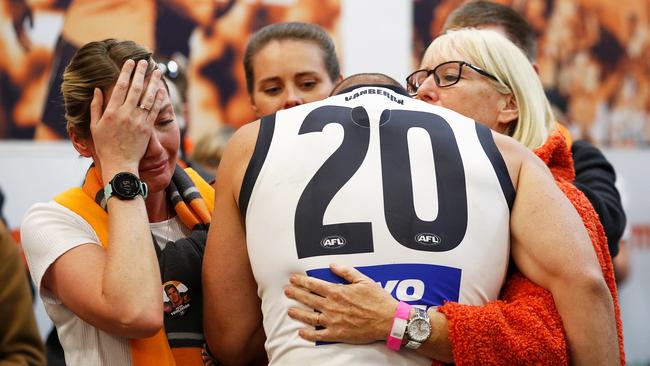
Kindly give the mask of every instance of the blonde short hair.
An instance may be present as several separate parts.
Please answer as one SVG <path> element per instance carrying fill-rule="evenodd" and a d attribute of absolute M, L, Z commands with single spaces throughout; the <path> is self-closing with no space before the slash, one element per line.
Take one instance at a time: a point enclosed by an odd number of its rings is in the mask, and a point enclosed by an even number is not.
<path fill-rule="evenodd" d="M 490 80 L 498 91 L 503 94 L 512 93 L 517 104 L 519 119 L 510 125 L 506 133 L 530 149 L 534 149 L 544 144 L 555 125 L 555 119 L 539 78 L 528 59 L 520 49 L 504 36 L 497 32 L 492 30 L 469 28 L 456 30 L 450 30 L 435 39 L 426 50 L 422 63 L 424 65 L 434 56 L 453 57 L 462 56 L 469 62 L 496 76 L 498 81 Z"/>

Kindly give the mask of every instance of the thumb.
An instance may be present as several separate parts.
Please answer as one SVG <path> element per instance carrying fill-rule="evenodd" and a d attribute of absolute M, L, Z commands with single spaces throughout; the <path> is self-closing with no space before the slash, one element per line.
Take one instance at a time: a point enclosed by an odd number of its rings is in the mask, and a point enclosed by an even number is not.
<path fill-rule="evenodd" d="M 96 125 L 102 115 L 103 99 L 103 94 L 99 88 L 94 88 L 92 101 L 90 105 L 90 128 L 93 129 Z"/>
<path fill-rule="evenodd" d="M 350 283 L 355 283 L 362 282 L 366 280 L 373 281 L 355 268 L 336 264 L 331 264 L 330 267 L 333 273 L 343 278 Z"/>

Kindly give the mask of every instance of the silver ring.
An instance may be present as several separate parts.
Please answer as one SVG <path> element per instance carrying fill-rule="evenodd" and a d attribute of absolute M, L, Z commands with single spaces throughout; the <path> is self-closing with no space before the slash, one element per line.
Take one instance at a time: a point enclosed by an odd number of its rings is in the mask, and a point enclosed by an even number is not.
<path fill-rule="evenodd" d="M 137 107 L 144 110 L 148 112 L 152 111 L 150 110 L 152 109 L 148 108 L 142 104 L 141 104 Z"/>

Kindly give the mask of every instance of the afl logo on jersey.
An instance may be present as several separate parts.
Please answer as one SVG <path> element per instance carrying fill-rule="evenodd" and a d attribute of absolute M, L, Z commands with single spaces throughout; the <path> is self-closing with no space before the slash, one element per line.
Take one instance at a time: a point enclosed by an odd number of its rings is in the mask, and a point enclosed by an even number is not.
<path fill-rule="evenodd" d="M 340 236 L 329 236 L 322 239 L 320 243 L 322 247 L 329 249 L 337 249 L 342 247 L 346 245 L 346 241 L 344 237 Z"/>
<path fill-rule="evenodd" d="M 438 235 L 430 233 L 420 233 L 415 236 L 415 241 L 420 244 L 425 245 L 437 245 L 441 243 L 441 239 Z"/>

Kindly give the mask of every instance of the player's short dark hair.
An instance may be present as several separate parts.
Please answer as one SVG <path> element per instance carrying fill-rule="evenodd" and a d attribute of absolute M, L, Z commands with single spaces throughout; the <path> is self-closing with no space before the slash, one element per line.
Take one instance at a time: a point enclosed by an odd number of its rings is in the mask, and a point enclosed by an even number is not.
<path fill-rule="evenodd" d="M 332 91 L 330 95 L 336 95 L 355 86 L 366 85 L 375 85 L 379 86 L 384 85 L 402 89 L 404 94 L 408 94 L 401 84 L 394 79 L 384 74 L 378 73 L 360 73 L 349 76 L 337 84 Z"/>

